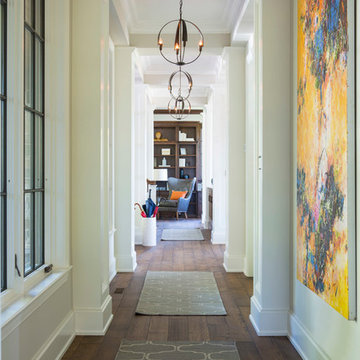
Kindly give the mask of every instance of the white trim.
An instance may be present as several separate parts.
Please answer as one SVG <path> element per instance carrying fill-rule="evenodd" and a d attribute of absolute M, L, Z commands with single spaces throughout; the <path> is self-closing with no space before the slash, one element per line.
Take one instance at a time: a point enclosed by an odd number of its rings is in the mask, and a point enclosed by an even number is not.
<path fill-rule="evenodd" d="M 108 295 L 100 308 L 87 308 L 75 309 L 74 313 L 75 315 L 75 331 L 77 335 L 83 335 L 104 336 L 113 318 L 112 309 L 112 299 L 110 295 Z"/>
<path fill-rule="evenodd" d="M 228 272 L 235 272 L 239 273 L 240 272 L 244 272 L 245 266 L 244 268 L 245 261 L 245 257 L 242 255 L 230 255 L 226 250 L 224 256 L 224 261 L 223 265 L 227 273 Z"/>
<path fill-rule="evenodd" d="M 38 360 L 53 359 L 60 360 L 70 346 L 76 336 L 74 330 L 74 312 L 70 311 L 63 321 L 59 325 L 40 349 L 32 359 L 33 360 Z M 60 346 L 60 351 L 58 350 Z"/>
<path fill-rule="evenodd" d="M 310 360 L 314 359 L 321 360 L 328 360 L 330 359 L 320 347 L 313 339 L 310 333 L 301 322 L 295 314 L 289 314 L 289 332 L 288 337 L 291 342 L 301 357 L 305 360 Z"/>
<path fill-rule="evenodd" d="M 251 313 L 249 317 L 252 324 L 258 336 L 288 336 L 288 319 L 289 309 L 266 309 L 262 308 L 256 298 L 253 295 L 251 298 Z"/>
<path fill-rule="evenodd" d="M 52 295 L 64 284 L 69 280 L 71 267 L 70 267 L 65 270 L 56 272 L 49 275 L 37 285 L 31 289 L 23 296 L 22 296 L 1 312 L 1 337 L 2 341 L 21 325 L 21 324 Z"/>
<path fill-rule="evenodd" d="M 223 231 L 216 230 L 212 230 L 211 235 L 211 240 L 212 244 L 217 245 L 223 244 L 224 246 L 226 243 L 226 235 L 225 230 Z"/>
<path fill-rule="evenodd" d="M 116 268 L 116 261 L 115 256 L 110 263 L 109 266 L 109 283 L 113 280 L 117 273 Z"/>
<path fill-rule="evenodd" d="M 136 259 L 137 258 L 133 256 L 129 256 L 123 255 L 125 256 L 117 256 L 116 259 L 116 271 L 119 272 L 134 272 L 137 266 Z"/>

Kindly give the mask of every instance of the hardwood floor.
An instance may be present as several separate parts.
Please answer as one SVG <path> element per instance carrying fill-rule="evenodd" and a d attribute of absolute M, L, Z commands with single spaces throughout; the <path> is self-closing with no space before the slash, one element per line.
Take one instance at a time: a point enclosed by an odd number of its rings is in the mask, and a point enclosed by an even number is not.
<path fill-rule="evenodd" d="M 163 340 L 173 341 L 232 340 L 236 341 L 241 360 L 284 360 L 301 359 L 289 341 L 286 337 L 258 337 L 249 320 L 250 306 L 250 298 L 252 294 L 252 278 L 247 278 L 244 274 L 234 273 L 226 273 L 222 265 L 224 248 L 220 245 L 210 245 L 210 231 L 203 230 L 206 241 L 182 242 L 176 241 L 160 242 L 162 229 L 169 227 L 199 227 L 199 220 L 181 220 L 177 221 L 158 221 L 157 246 L 152 248 L 136 247 L 138 267 L 134 273 L 118 273 L 111 283 L 110 290 L 113 300 L 113 310 L 114 318 L 105 337 L 77 336 L 62 360 L 114 360 L 122 339 L 135 340 Z M 228 315 L 224 316 L 154 316 L 134 315 L 147 270 L 168 271 L 213 271 Z M 120 293 L 116 293 L 115 289 L 119 289 Z"/>

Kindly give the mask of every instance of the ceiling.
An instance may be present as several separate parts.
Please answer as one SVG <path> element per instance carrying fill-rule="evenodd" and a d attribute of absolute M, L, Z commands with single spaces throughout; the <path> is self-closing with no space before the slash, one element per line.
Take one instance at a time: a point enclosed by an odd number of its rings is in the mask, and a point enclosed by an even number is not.
<path fill-rule="evenodd" d="M 244 4 L 245 0 L 183 0 L 183 17 L 188 20 L 195 22 L 199 27 L 204 29 L 208 33 L 230 33 L 237 19 L 236 16 L 240 11 Z M 139 34 L 157 33 L 162 26 L 168 21 L 173 19 L 177 19 L 179 14 L 179 0 L 119 0 L 123 8 L 127 15 L 129 32 Z"/>
<path fill-rule="evenodd" d="M 157 35 L 161 27 L 167 22 L 179 18 L 179 0 L 112 0 L 110 8 L 110 33 L 116 45 L 129 45 L 137 48 L 138 60 L 137 64 L 145 84 L 149 86 L 151 101 L 156 108 L 166 108 L 169 100 L 169 94 L 167 88 L 168 80 L 171 73 L 177 69 L 175 65 L 168 63 L 161 57 L 157 47 Z M 183 17 L 197 24 L 203 33 L 205 40 L 205 46 L 202 54 L 196 62 L 183 68 L 192 75 L 194 84 L 190 99 L 193 108 L 202 108 L 207 102 L 211 87 L 215 82 L 220 68 L 222 52 L 225 46 L 237 46 L 246 44 L 253 31 L 253 0 L 183 0 Z"/>

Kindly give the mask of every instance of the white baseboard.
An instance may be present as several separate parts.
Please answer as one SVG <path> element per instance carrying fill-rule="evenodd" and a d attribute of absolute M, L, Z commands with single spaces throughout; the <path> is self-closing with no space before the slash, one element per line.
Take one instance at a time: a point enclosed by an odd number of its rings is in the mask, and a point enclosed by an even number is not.
<path fill-rule="evenodd" d="M 244 256 L 238 255 L 231 255 L 226 251 L 224 255 L 224 261 L 223 265 L 227 273 L 228 272 L 244 272 Z"/>
<path fill-rule="evenodd" d="M 245 256 L 244 259 L 244 274 L 248 277 L 253 277 L 253 263 L 252 261 L 248 262 L 248 257 Z"/>
<path fill-rule="evenodd" d="M 226 244 L 226 238 L 225 231 L 212 230 L 211 236 L 211 240 L 212 244 L 216 245 L 225 244 Z"/>
<path fill-rule="evenodd" d="M 104 336 L 111 322 L 113 317 L 112 310 L 112 299 L 109 294 L 100 308 L 87 308 L 75 309 L 75 331 L 77 335 L 89 335 Z"/>
<path fill-rule="evenodd" d="M 119 272 L 134 272 L 137 266 L 136 259 L 136 255 L 135 251 L 132 255 L 118 256 L 116 256 L 116 271 Z"/>
<path fill-rule="evenodd" d="M 255 297 L 253 296 L 251 299 L 251 309 L 250 320 L 258 336 L 288 336 L 288 316 L 289 312 L 288 309 L 263 309 Z"/>
<path fill-rule="evenodd" d="M 117 272 L 116 271 L 116 261 L 115 257 L 113 258 L 112 258 L 110 263 L 109 266 L 109 284 L 112 281 L 115 276 Z"/>
<path fill-rule="evenodd" d="M 314 359 L 321 360 L 328 360 L 330 359 L 325 353 L 314 341 L 310 333 L 301 322 L 294 314 L 289 314 L 289 333 L 288 335 L 289 339 L 301 357 L 305 360 L 310 360 Z"/>
<path fill-rule="evenodd" d="M 57 360 L 61 359 L 64 354 L 71 344 L 75 336 L 74 325 L 74 313 L 75 312 L 71 311 L 60 324 L 50 336 L 46 342 L 36 354 L 32 359 L 35 360 L 55 359 Z"/>

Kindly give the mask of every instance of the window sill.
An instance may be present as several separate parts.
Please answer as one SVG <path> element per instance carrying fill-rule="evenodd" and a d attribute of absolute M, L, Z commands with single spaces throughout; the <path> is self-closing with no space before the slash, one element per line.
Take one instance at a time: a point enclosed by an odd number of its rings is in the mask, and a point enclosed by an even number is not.
<path fill-rule="evenodd" d="M 22 295 L 16 296 L 13 295 L 15 292 L 11 290 L 5 292 L 4 295 L 12 295 L 12 300 L 1 312 L 1 331 L 2 339 L 6 338 L 11 332 L 15 329 L 34 311 L 40 306 L 59 288 L 67 281 L 70 275 L 72 266 L 65 269 L 56 269 L 54 270 L 34 286 Z"/>

